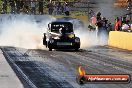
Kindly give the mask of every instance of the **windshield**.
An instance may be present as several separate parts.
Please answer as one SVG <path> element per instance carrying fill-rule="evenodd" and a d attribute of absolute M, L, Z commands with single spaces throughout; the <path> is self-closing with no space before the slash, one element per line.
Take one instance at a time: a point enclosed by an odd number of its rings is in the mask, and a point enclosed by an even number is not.
<path fill-rule="evenodd" d="M 61 30 L 65 30 L 65 33 L 69 33 L 73 32 L 73 27 L 72 23 L 68 22 L 65 23 L 59 22 L 55 23 L 52 23 L 51 26 L 51 32 L 61 33 L 60 32 Z"/>

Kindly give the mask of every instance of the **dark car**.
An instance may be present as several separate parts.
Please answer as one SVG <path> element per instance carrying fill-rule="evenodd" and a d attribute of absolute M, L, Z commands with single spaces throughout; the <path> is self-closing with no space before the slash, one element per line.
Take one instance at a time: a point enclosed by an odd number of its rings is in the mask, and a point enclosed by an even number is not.
<path fill-rule="evenodd" d="M 52 51 L 52 49 L 71 49 L 78 50 L 80 47 L 80 38 L 75 36 L 73 29 L 73 24 L 70 22 L 53 22 L 48 24 L 48 28 L 47 33 L 44 33 L 43 41 L 43 45 L 45 45 L 48 49 L 49 47 L 49 51 Z"/>

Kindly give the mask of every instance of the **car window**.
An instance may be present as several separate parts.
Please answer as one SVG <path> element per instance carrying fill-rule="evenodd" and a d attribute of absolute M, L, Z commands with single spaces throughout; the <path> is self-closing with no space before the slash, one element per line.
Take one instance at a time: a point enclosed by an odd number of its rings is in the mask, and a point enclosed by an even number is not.
<path fill-rule="evenodd" d="M 70 33 L 73 32 L 73 27 L 71 23 L 53 23 L 51 26 L 51 32 L 60 33 L 60 30 L 65 30 L 66 33 Z"/>

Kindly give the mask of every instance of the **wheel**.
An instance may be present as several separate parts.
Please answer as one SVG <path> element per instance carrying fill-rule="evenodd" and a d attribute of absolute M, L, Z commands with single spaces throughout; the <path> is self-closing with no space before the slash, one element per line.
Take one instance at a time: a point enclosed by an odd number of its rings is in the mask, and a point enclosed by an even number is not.
<path fill-rule="evenodd" d="M 43 45 L 46 45 L 47 44 L 46 39 L 46 34 L 44 33 L 43 41 Z"/>
<path fill-rule="evenodd" d="M 75 51 L 78 51 L 79 49 L 80 48 L 75 48 Z"/>
<path fill-rule="evenodd" d="M 52 51 L 52 48 L 49 48 L 49 51 Z"/>
<path fill-rule="evenodd" d="M 45 45 L 47 49 L 48 45 L 46 41 L 46 45 Z"/>

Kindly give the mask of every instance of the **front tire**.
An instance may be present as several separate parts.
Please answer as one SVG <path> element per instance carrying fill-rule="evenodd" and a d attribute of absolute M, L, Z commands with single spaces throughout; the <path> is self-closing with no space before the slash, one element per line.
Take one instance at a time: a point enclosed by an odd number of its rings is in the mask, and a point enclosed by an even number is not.
<path fill-rule="evenodd" d="M 79 48 L 75 48 L 75 51 L 79 51 Z"/>
<path fill-rule="evenodd" d="M 49 48 L 49 51 L 52 51 L 52 48 Z"/>
<path fill-rule="evenodd" d="M 43 41 L 43 45 L 46 45 L 47 47 L 46 35 L 46 33 L 44 33 Z"/>

